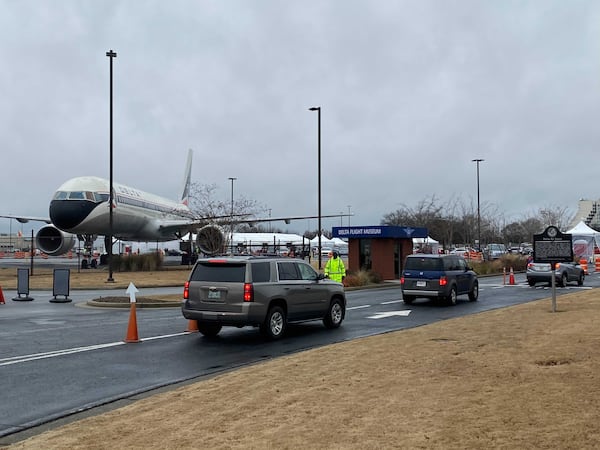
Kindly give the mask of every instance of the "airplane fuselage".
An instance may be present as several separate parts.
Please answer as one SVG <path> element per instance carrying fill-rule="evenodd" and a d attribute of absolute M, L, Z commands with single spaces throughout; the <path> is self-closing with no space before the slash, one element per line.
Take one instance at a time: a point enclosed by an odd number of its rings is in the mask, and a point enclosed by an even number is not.
<path fill-rule="evenodd" d="M 112 234 L 115 238 L 137 240 L 165 240 L 178 239 L 172 229 L 166 226 L 175 223 L 183 223 L 192 219 L 194 215 L 186 205 L 118 183 L 113 183 L 114 192 L 113 199 L 113 219 Z M 109 181 L 98 177 L 78 177 L 69 180 L 59 187 L 50 203 L 49 212 L 53 225 L 65 232 L 82 235 L 86 234 L 103 235 L 110 235 Z"/>

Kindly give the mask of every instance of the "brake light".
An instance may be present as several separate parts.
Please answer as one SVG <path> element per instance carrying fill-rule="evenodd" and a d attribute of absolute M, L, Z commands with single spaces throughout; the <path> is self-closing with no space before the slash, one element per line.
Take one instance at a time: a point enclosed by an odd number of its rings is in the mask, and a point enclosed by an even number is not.
<path fill-rule="evenodd" d="M 189 281 L 186 281 L 184 285 L 183 298 L 184 300 L 188 300 L 189 298 Z"/>
<path fill-rule="evenodd" d="M 441 286 L 445 286 L 447 285 L 448 281 L 446 276 L 441 276 L 439 280 L 439 285 Z"/>
<path fill-rule="evenodd" d="M 402 286 L 405 282 L 405 279 L 406 278 L 402 277 L 400 279 L 400 283 Z"/>
<path fill-rule="evenodd" d="M 250 283 L 245 283 L 244 286 L 244 302 L 253 302 L 254 300 L 253 289 L 253 285 Z"/>
<path fill-rule="evenodd" d="M 555 266 L 555 270 L 559 268 L 561 264 L 560 263 L 556 263 Z"/>

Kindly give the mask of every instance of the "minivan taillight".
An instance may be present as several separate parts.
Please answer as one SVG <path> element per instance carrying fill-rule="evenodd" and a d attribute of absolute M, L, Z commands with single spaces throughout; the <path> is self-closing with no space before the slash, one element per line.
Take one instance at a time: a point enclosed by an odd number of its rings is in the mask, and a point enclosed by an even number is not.
<path fill-rule="evenodd" d="M 441 276 L 439 280 L 439 285 L 441 286 L 445 286 L 447 285 L 448 281 L 446 276 Z"/>
<path fill-rule="evenodd" d="M 244 286 L 244 302 L 253 302 L 254 300 L 253 289 L 253 285 L 250 283 L 245 283 Z"/>
<path fill-rule="evenodd" d="M 183 298 L 184 300 L 188 300 L 189 298 L 189 281 L 186 281 L 184 285 Z"/>

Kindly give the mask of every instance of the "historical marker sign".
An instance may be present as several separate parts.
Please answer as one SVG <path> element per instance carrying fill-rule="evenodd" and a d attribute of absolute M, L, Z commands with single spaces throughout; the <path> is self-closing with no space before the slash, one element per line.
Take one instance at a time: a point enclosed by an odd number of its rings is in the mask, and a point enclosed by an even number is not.
<path fill-rule="evenodd" d="M 533 236 L 533 253 L 534 261 L 539 262 L 555 263 L 560 262 L 573 262 L 573 257 L 572 234 L 564 234 L 559 231 L 557 227 L 553 226 L 548 226 L 544 232 Z"/>

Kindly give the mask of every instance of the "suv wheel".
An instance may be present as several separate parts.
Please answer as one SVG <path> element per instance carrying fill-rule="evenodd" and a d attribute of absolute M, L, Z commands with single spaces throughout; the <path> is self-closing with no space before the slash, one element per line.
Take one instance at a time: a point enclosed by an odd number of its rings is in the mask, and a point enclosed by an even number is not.
<path fill-rule="evenodd" d="M 475 281 L 471 290 L 468 294 L 468 297 L 470 301 L 476 301 L 478 298 L 478 283 L 479 282 Z"/>
<path fill-rule="evenodd" d="M 456 305 L 457 303 L 457 291 L 456 286 L 453 286 L 451 289 L 449 296 L 447 298 L 448 303 L 451 305 Z"/>
<path fill-rule="evenodd" d="M 287 326 L 287 320 L 283 308 L 279 306 L 274 306 L 269 309 L 266 317 L 264 322 L 260 329 L 268 338 L 273 340 L 278 339 L 283 336 L 286 330 Z"/>
<path fill-rule="evenodd" d="M 338 298 L 332 300 L 326 314 L 323 319 L 325 327 L 332 329 L 340 326 L 343 320 L 344 314 L 344 309 L 342 303 L 342 301 Z"/>
<path fill-rule="evenodd" d="M 582 286 L 584 282 L 584 274 L 585 273 L 581 272 L 577 282 L 578 286 Z"/>
<path fill-rule="evenodd" d="M 406 304 L 412 304 L 415 299 L 415 297 L 413 296 L 403 295 L 403 302 Z"/>
<path fill-rule="evenodd" d="M 205 336 L 209 337 L 213 337 L 217 335 L 220 331 L 222 327 L 220 324 L 198 322 L 198 328 L 199 332 Z"/>

